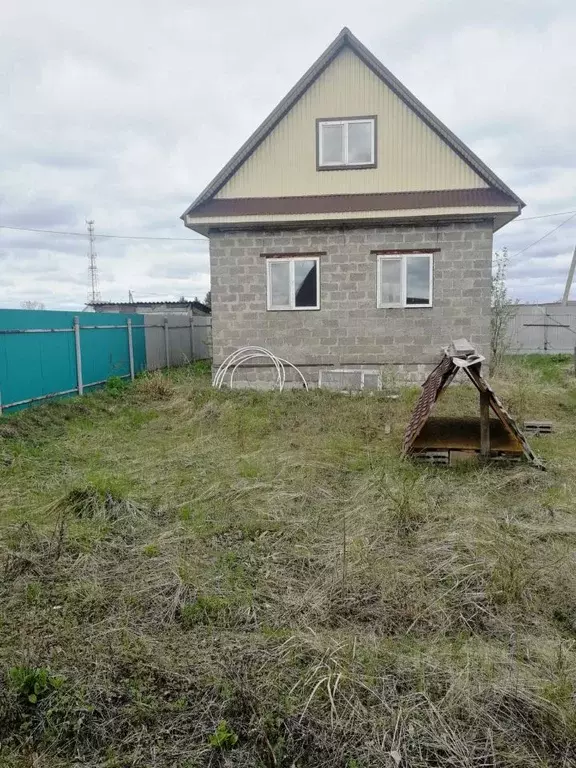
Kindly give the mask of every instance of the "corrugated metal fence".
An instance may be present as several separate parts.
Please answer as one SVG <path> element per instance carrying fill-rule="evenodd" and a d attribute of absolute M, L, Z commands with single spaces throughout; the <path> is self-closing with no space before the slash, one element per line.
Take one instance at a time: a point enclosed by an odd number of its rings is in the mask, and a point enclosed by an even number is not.
<path fill-rule="evenodd" d="M 211 358 L 211 316 L 180 314 L 173 313 L 164 317 L 154 314 L 141 315 L 145 320 L 145 329 L 147 370 L 154 370 L 160 368 L 185 364 L 193 360 Z"/>
<path fill-rule="evenodd" d="M 576 305 L 547 305 L 518 305 L 516 314 L 510 324 L 510 342 L 509 353 L 514 354 L 525 354 L 540 353 L 545 354 L 574 353 L 576 345 Z"/>
<path fill-rule="evenodd" d="M 17 409 L 60 395 L 83 394 L 85 390 L 102 384 L 112 377 L 132 378 L 141 371 L 182 364 L 209 356 L 211 317 L 170 315 L 163 317 L 138 314 L 86 313 L 28 310 L 0 310 L 0 412 Z"/>

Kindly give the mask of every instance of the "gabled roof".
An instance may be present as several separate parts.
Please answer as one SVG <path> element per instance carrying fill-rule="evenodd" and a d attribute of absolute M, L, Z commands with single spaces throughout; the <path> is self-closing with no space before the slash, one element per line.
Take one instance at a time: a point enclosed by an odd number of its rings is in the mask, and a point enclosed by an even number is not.
<path fill-rule="evenodd" d="M 238 151 L 194 201 L 182 215 L 182 220 L 198 206 L 213 197 L 219 191 L 283 118 L 306 91 L 345 47 L 349 48 L 431 129 L 465 162 L 482 178 L 490 185 L 513 199 L 521 208 L 526 204 L 474 153 L 415 97 L 352 33 L 348 28 L 344 27 L 335 39 Z"/>

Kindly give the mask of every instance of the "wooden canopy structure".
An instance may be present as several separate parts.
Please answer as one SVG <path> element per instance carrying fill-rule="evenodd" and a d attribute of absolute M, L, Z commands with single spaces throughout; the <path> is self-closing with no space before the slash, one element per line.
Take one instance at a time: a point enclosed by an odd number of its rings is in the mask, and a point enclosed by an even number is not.
<path fill-rule="evenodd" d="M 518 426 L 481 373 L 481 364 L 485 360 L 466 339 L 458 339 L 446 348 L 441 361 L 432 371 L 422 386 L 422 390 L 404 434 L 403 451 L 404 455 L 414 456 L 434 463 L 451 464 L 462 458 L 477 454 L 487 459 L 518 459 L 524 456 L 530 463 L 542 467 L 540 460 L 536 457 Z M 435 404 L 445 389 L 453 380 L 459 370 L 463 371 L 478 391 L 480 398 L 480 417 L 457 418 L 453 417 L 429 417 Z"/>

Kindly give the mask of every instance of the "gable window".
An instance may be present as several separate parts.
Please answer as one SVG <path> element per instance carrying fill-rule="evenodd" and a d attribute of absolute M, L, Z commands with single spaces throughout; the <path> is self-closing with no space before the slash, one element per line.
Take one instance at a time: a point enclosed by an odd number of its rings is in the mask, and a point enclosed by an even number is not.
<path fill-rule="evenodd" d="M 375 147 L 376 117 L 360 117 L 345 119 L 322 119 L 317 121 L 317 169 L 360 168 L 376 167 L 376 151 Z"/>
<path fill-rule="evenodd" d="M 377 265 L 377 304 L 378 308 L 399 307 L 421 307 L 432 306 L 433 264 L 433 256 L 429 253 L 405 253 L 392 255 L 379 255 Z"/>
<path fill-rule="evenodd" d="M 319 257 L 301 257 L 271 258 L 267 259 L 267 310 L 300 310 L 319 309 Z"/>

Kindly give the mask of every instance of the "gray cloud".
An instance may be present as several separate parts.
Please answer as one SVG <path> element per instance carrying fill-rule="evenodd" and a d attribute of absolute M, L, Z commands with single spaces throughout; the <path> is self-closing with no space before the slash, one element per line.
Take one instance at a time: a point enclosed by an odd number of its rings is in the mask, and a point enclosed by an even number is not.
<path fill-rule="evenodd" d="M 229 1 L 101 0 L 96 12 L 72 0 L 24 0 L 4 7 L 0 53 L 0 224 L 84 231 L 86 218 L 95 218 L 97 232 L 185 238 L 190 242 L 97 240 L 102 294 L 107 299 L 126 299 L 129 288 L 138 296 L 204 295 L 209 286 L 207 242 L 184 228 L 179 215 L 346 23 L 418 97 L 455 131 L 528 202 L 524 216 L 576 209 L 576 155 L 573 151 L 576 101 L 567 96 L 576 77 L 573 40 L 576 29 L 576 9 L 569 0 L 486 0 L 482 4 L 453 0 L 423 1 L 360 0 L 352 5 L 341 0 L 233 3 Z M 86 239 L 0 230 L 2 306 L 18 306 L 23 299 L 40 299 L 50 308 L 81 308 L 88 292 Z M 576 234 L 576 218 L 549 238 L 511 261 L 510 289 L 523 298 L 557 299 Z M 496 235 L 495 246 L 516 253 L 561 222 L 562 217 L 510 224 Z"/>

